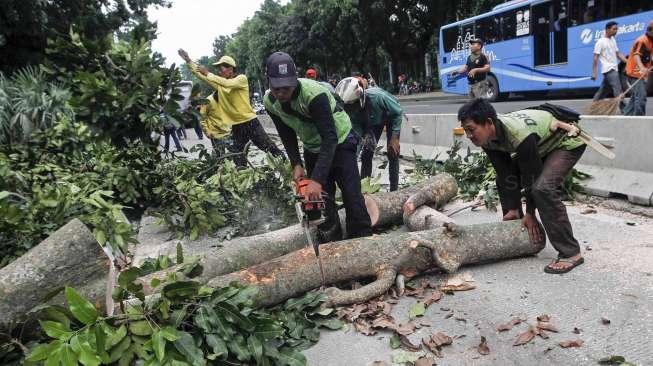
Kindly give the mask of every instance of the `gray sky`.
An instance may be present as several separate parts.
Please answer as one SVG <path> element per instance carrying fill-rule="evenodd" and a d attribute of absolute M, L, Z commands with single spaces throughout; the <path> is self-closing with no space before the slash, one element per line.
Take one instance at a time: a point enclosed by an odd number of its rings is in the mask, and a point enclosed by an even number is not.
<path fill-rule="evenodd" d="M 234 1 L 218 0 L 173 0 L 172 8 L 162 8 L 156 9 L 152 6 L 148 11 L 149 20 L 158 22 L 158 37 L 153 43 L 153 49 L 163 54 L 168 65 L 175 63 L 179 64 L 182 60 L 177 54 L 178 48 L 184 48 L 193 59 L 212 54 L 212 45 L 214 38 L 220 35 L 229 35 L 235 32 L 240 24 L 246 19 L 252 17 L 264 0 L 238 0 Z M 286 4 L 288 0 L 282 0 L 281 4 Z"/>

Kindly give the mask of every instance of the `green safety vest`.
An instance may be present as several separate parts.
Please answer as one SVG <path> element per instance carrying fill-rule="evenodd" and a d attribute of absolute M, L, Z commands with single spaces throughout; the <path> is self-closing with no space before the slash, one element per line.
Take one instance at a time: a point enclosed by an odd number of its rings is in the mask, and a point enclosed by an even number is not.
<path fill-rule="evenodd" d="M 333 114 L 333 118 L 335 122 L 336 132 L 339 144 L 344 142 L 352 128 L 350 120 L 347 114 L 337 105 L 336 100 L 331 92 L 314 80 L 299 78 L 298 83 L 299 92 L 297 96 L 290 101 L 290 106 L 293 113 L 289 113 L 285 112 L 279 101 L 271 95 L 269 89 L 264 96 L 264 104 L 267 111 L 277 116 L 287 125 L 293 129 L 303 144 L 305 149 L 316 154 L 320 151 L 321 142 L 321 138 L 313 120 L 310 115 L 309 106 L 312 100 L 317 96 L 323 93 L 327 95 Z"/>
<path fill-rule="evenodd" d="M 527 109 L 499 115 L 498 118 L 502 123 L 505 136 L 504 141 L 490 141 L 484 148 L 512 153 L 516 152 L 518 147 L 530 134 L 534 133 L 539 136 L 538 147 L 538 153 L 540 157 L 544 157 L 555 149 L 572 150 L 584 144 L 578 137 L 569 137 L 565 134 L 559 132 L 555 133 L 550 130 L 550 126 L 555 118 L 551 113 L 544 111 Z"/>

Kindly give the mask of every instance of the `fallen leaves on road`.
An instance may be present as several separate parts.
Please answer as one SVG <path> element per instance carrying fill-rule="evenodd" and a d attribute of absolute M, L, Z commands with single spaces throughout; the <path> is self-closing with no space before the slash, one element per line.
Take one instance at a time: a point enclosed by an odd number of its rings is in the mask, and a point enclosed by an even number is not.
<path fill-rule="evenodd" d="M 385 362 L 381 361 L 375 361 L 370 365 L 373 366 L 387 366 L 387 364 Z"/>
<path fill-rule="evenodd" d="M 490 350 L 487 344 L 487 341 L 485 337 L 483 336 L 481 336 L 481 341 L 477 348 L 479 354 L 484 355 L 488 355 L 490 352 Z"/>
<path fill-rule="evenodd" d="M 634 366 L 634 364 L 630 363 L 622 356 L 615 355 L 611 355 L 603 358 L 598 361 L 598 364 L 603 365 L 613 365 L 630 366 Z"/>
<path fill-rule="evenodd" d="M 513 317 L 509 322 L 498 326 L 497 329 L 498 332 L 507 331 L 511 330 L 514 326 L 519 324 L 523 321 L 521 318 L 517 317 Z"/>
<path fill-rule="evenodd" d="M 440 286 L 440 290 L 444 292 L 462 291 L 466 291 L 471 290 L 476 288 L 473 278 L 469 272 L 465 272 L 449 277 L 445 283 Z"/>
<path fill-rule="evenodd" d="M 542 314 L 538 316 L 537 317 L 537 321 L 542 322 L 546 322 L 550 321 L 550 316 L 547 314 Z"/>
<path fill-rule="evenodd" d="M 593 214 L 597 213 L 597 210 L 593 208 L 589 207 L 581 211 L 581 214 Z"/>
<path fill-rule="evenodd" d="M 584 341 L 579 339 L 577 340 L 570 340 L 559 342 L 559 346 L 563 348 L 577 347 L 581 347 L 583 345 Z"/>
<path fill-rule="evenodd" d="M 442 357 L 441 352 L 440 353 L 442 347 L 447 345 L 451 345 L 453 341 L 451 337 L 441 332 L 437 332 L 428 337 L 422 339 L 422 343 L 433 353 L 438 357 Z"/>
<path fill-rule="evenodd" d="M 404 349 L 408 351 L 415 352 L 421 350 L 421 345 L 416 345 L 411 342 L 408 338 L 408 337 L 404 335 L 400 335 L 399 338 L 400 342 L 400 346 Z"/>
<path fill-rule="evenodd" d="M 443 294 L 441 291 L 433 291 L 429 296 L 424 299 L 424 303 L 426 307 L 427 307 L 438 301 L 442 298 Z"/>
<path fill-rule="evenodd" d="M 601 318 L 602 324 L 607 325 L 608 325 L 612 322 L 607 318 L 603 317 Z"/>
<path fill-rule="evenodd" d="M 434 366 L 436 365 L 435 360 L 433 357 L 425 357 L 418 359 L 414 364 L 414 366 Z"/>
<path fill-rule="evenodd" d="M 393 363 L 399 364 L 410 363 L 414 363 L 427 354 L 425 352 L 413 353 L 414 352 L 399 351 L 393 355 Z"/>
<path fill-rule="evenodd" d="M 409 318 L 412 319 L 422 316 L 425 314 L 426 308 L 425 304 L 422 302 L 417 302 L 410 308 L 409 313 Z"/>
<path fill-rule="evenodd" d="M 533 332 L 532 328 L 530 328 L 525 332 L 521 333 L 513 344 L 515 346 L 523 345 L 528 343 L 534 338 L 536 334 Z"/>

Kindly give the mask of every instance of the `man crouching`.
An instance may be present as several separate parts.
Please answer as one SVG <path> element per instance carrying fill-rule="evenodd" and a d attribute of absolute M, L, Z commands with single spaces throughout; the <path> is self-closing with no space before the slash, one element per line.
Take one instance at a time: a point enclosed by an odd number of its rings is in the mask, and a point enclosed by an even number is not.
<path fill-rule="evenodd" d="M 545 240 L 534 212 L 537 208 L 547 235 L 552 245 L 559 253 L 558 258 L 543 268 L 546 273 L 566 273 L 584 262 L 578 241 L 574 237 L 565 206 L 562 202 L 561 186 L 565 177 L 581 157 L 586 146 L 579 138 L 569 136 L 563 131 L 558 130 L 558 120 L 551 112 L 539 109 L 525 109 L 498 116 L 492 105 L 484 99 L 476 99 L 465 104 L 458 110 L 458 118 L 468 137 L 474 145 L 481 147 L 487 154 L 496 172 L 496 182 L 503 212 L 503 220 L 521 219 L 533 243 Z M 522 213 L 521 194 L 526 196 L 526 214 Z"/>

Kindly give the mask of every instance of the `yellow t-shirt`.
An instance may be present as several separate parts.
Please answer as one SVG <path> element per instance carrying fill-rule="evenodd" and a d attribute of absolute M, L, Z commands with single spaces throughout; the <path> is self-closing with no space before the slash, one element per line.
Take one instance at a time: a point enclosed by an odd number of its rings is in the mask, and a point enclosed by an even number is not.
<path fill-rule="evenodd" d="M 242 74 L 230 79 L 227 79 L 211 73 L 209 73 L 205 76 L 200 73 L 197 65 L 193 62 L 189 62 L 188 67 L 198 78 L 206 82 L 218 93 L 217 110 L 213 112 L 213 115 L 224 124 L 234 125 L 246 122 L 255 118 L 256 116 L 251 106 L 249 98 L 249 87 L 247 77 Z"/>
<path fill-rule="evenodd" d="M 201 125 L 206 135 L 210 138 L 214 138 L 216 139 L 221 138 L 231 133 L 231 125 L 224 123 L 220 118 L 218 112 L 220 108 L 217 102 L 211 94 L 207 99 L 208 103 L 201 106 L 200 113 L 202 117 Z"/>

